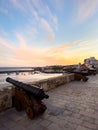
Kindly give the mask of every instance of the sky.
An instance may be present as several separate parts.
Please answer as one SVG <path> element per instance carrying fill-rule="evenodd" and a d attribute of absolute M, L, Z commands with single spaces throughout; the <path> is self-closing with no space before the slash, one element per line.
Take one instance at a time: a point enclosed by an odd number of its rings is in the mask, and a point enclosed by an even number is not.
<path fill-rule="evenodd" d="M 63 65 L 78 64 L 80 61 L 82 64 L 85 58 L 94 57 L 98 60 L 98 0 L 0 0 L 0 66 L 2 67 L 6 66 L 10 67 L 15 66 L 36 66 Z"/>

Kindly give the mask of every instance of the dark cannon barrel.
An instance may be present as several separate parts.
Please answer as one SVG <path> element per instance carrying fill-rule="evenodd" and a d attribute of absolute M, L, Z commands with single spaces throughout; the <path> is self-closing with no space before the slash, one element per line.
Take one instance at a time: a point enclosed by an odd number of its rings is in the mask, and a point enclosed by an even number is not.
<path fill-rule="evenodd" d="M 38 87 L 34 85 L 25 84 L 25 83 L 17 81 L 9 77 L 7 77 L 6 80 L 8 82 L 19 88 L 24 90 L 35 97 L 40 99 L 41 100 L 45 98 L 46 98 L 50 97 L 46 94 L 45 93 L 43 89 Z"/>

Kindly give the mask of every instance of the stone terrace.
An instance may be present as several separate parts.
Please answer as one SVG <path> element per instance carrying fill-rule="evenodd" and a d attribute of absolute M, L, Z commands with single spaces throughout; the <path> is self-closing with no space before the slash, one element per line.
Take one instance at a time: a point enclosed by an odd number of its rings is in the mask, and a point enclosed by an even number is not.
<path fill-rule="evenodd" d="M 28 119 L 25 112 L 18 112 L 13 108 L 1 113 L 0 116 L 0 130 L 98 130 L 98 75 L 94 76 L 90 76 L 88 82 L 82 82 L 74 81 L 58 87 L 49 91 L 48 93 L 50 97 L 46 101 L 46 99 L 43 101 L 46 105 L 48 109 L 46 111 L 43 115 L 39 116 L 32 120 Z"/>

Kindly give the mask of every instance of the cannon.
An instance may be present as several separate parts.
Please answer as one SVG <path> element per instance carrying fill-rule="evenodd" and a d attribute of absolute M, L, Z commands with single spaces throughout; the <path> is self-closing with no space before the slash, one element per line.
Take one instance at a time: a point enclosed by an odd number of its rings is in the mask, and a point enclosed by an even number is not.
<path fill-rule="evenodd" d="M 80 81 L 81 80 L 85 82 L 88 80 L 88 76 L 87 78 L 88 74 L 88 72 L 84 71 L 86 72 L 73 71 L 66 71 L 69 73 L 74 73 L 75 79 L 75 80 Z"/>
<path fill-rule="evenodd" d="M 88 74 L 91 75 L 96 75 L 97 72 L 96 69 L 88 69 Z"/>
<path fill-rule="evenodd" d="M 14 101 L 14 106 L 18 112 L 19 111 L 25 110 L 27 115 L 30 119 L 32 119 L 37 115 L 42 114 L 47 108 L 46 106 L 42 101 L 45 97 L 46 99 L 50 97 L 46 94 L 45 93 L 43 89 L 38 87 L 38 86 L 26 84 L 22 82 L 17 81 L 9 77 L 8 78 L 7 76 L 6 81 L 14 85 L 15 87 L 15 95 L 13 103 Z"/>
<path fill-rule="evenodd" d="M 79 81 L 83 80 L 82 81 L 86 82 L 88 79 L 89 78 L 84 75 L 86 74 L 78 73 L 74 73 L 75 77 L 75 80 Z"/>

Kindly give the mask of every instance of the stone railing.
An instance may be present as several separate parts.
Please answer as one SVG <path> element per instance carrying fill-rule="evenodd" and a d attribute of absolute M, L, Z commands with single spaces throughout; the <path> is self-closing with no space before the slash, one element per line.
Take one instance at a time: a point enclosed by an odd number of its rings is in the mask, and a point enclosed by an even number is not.
<path fill-rule="evenodd" d="M 68 75 L 64 75 L 50 78 L 34 82 L 30 83 L 27 84 L 29 84 L 36 85 L 43 88 L 45 91 L 49 91 L 49 90 L 64 84 L 74 80 L 74 74 L 66 74 Z M 12 86 L 7 87 L 2 89 L 0 89 L 0 112 L 1 112 L 9 108 L 11 108 L 13 104 L 12 103 L 12 98 L 14 95 L 14 88 L 16 87 Z"/>

